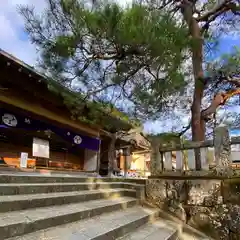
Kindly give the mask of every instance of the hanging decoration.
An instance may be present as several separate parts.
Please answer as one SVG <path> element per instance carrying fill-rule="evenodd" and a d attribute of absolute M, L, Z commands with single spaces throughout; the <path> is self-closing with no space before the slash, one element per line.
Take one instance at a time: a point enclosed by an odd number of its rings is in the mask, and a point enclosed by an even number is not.
<path fill-rule="evenodd" d="M 57 127 L 52 124 L 46 123 L 28 116 L 25 116 L 21 114 L 15 113 L 3 108 L 0 108 L 0 128 L 16 128 L 23 129 L 29 131 L 38 131 L 53 132 L 67 141 L 81 148 L 86 148 L 95 151 L 99 151 L 100 139 L 83 135 L 79 133 L 74 132 L 68 129 L 62 128 Z"/>

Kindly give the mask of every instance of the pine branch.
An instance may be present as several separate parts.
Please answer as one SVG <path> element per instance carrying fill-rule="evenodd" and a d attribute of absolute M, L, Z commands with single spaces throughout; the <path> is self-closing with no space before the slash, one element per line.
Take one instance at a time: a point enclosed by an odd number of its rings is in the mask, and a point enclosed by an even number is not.
<path fill-rule="evenodd" d="M 233 84 L 237 87 L 240 88 L 240 78 L 232 78 L 228 77 L 225 81 Z"/>
<path fill-rule="evenodd" d="M 213 18 L 215 19 L 217 14 L 217 16 L 221 14 L 220 12 L 225 9 L 227 4 L 231 2 L 231 0 L 225 0 L 225 1 L 213 8 L 203 15 L 198 17 L 196 20 L 199 22 L 207 22 L 211 19 L 209 18 Z"/>
<path fill-rule="evenodd" d="M 216 20 L 218 17 L 227 12 L 231 10 L 234 15 L 239 15 L 239 7 L 235 4 L 237 3 L 232 2 L 232 0 L 225 0 L 220 4 L 213 8 L 203 15 L 198 17 L 196 20 L 199 22 L 205 22 L 203 26 L 202 27 L 202 32 L 208 30 L 210 23 Z"/>
<path fill-rule="evenodd" d="M 179 138 L 180 137 L 186 133 L 191 127 L 191 120 L 188 125 L 185 127 L 184 128 L 180 133 L 178 133 Z"/>

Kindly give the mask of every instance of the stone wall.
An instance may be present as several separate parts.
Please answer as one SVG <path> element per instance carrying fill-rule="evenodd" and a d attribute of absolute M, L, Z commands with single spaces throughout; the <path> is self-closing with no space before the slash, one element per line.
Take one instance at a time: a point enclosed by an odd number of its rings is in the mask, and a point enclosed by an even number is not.
<path fill-rule="evenodd" d="M 204 177 L 169 177 L 169 179 L 165 177 L 161 178 L 162 177 L 147 180 L 146 185 L 146 191 L 147 201 L 160 207 L 172 213 L 186 223 L 200 230 L 206 234 L 216 239 L 229 240 L 240 240 L 240 178 L 234 177 L 236 178 L 225 179 L 220 177 L 215 179 Z"/>

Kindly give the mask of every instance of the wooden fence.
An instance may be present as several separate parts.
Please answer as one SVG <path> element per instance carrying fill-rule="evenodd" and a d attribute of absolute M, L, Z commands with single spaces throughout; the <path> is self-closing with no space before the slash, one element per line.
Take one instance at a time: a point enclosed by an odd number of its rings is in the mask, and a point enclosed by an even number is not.
<path fill-rule="evenodd" d="M 186 142 L 182 144 L 162 144 L 159 146 L 160 154 L 155 154 L 155 160 L 151 159 L 153 165 L 151 173 L 154 174 L 154 172 L 171 171 L 196 170 L 196 166 L 195 155 L 196 149 L 199 149 L 198 153 L 200 154 L 201 168 L 203 170 L 209 170 L 209 168 L 216 166 L 222 166 L 235 167 L 240 166 L 232 162 L 231 145 L 240 144 L 240 137 L 234 137 L 230 138 L 228 129 L 222 126 L 215 129 L 214 134 L 214 139 L 202 142 Z M 240 160 L 240 155 L 240 151 L 235 153 L 234 158 L 239 158 L 234 160 Z"/>

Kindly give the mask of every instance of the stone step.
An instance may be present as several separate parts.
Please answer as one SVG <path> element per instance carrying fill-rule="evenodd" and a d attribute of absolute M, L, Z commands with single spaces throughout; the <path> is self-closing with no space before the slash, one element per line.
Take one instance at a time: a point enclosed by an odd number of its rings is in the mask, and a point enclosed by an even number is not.
<path fill-rule="evenodd" d="M 0 213 L 0 238 L 4 239 L 21 235 L 63 224 L 70 223 L 84 219 L 90 218 L 104 213 L 116 211 L 137 205 L 139 201 L 134 198 L 128 197 L 121 197 L 123 198 L 97 200 L 78 203 L 58 206 L 47 207 L 17 211 L 2 213 Z M 99 223 L 96 221 L 95 225 Z"/>
<path fill-rule="evenodd" d="M 90 177 L 76 175 L 70 176 L 66 174 L 49 175 L 37 174 L 36 173 L 32 174 L 12 173 L 14 174 L 0 174 L 0 183 L 55 183 L 65 183 L 70 182 L 68 183 L 75 182 L 81 183 L 86 182 L 99 182 L 97 181 L 106 182 L 125 182 L 141 184 L 145 184 L 146 179 L 126 179 L 121 177 L 121 178 Z"/>
<path fill-rule="evenodd" d="M 137 184 L 133 183 L 111 182 L 86 182 L 82 183 L 10 183 L 0 184 L 0 195 L 7 195 L 28 194 L 56 192 L 70 192 L 75 191 L 92 190 L 101 189 L 120 188 L 133 189 L 140 190 L 144 191 L 144 185 Z"/>
<path fill-rule="evenodd" d="M 178 233 L 177 228 L 173 222 L 168 221 L 160 219 L 157 219 L 159 220 L 149 223 L 148 223 L 143 226 L 138 228 L 134 231 L 130 233 L 123 237 L 119 238 L 119 240 L 159 240 L 157 239 L 166 240 L 174 240 L 178 239 Z"/>
<path fill-rule="evenodd" d="M 180 240 L 212 240 L 214 239 L 208 237 L 204 237 L 194 236 L 193 238 L 193 235 L 185 233 L 182 233 L 179 239 Z"/>
<path fill-rule="evenodd" d="M 85 220 L 79 221 L 69 224 L 65 224 L 60 226 L 47 229 L 28 234 L 22 236 L 9 239 L 7 240 L 38 240 L 42 239 L 47 240 L 109 240 L 117 239 L 124 236 L 128 233 L 137 229 L 147 223 L 153 221 L 158 218 L 159 211 L 155 209 L 144 208 L 139 206 L 134 207 L 111 213 L 104 214 L 102 215 Z M 162 238 L 157 237 L 157 240 Z"/>
<path fill-rule="evenodd" d="M 0 212 L 4 212 L 21 210 L 40 207 L 45 207 L 55 205 L 60 205 L 80 202 L 101 199 L 106 199 L 126 196 L 131 197 L 136 197 L 136 190 L 118 188 L 120 189 L 112 189 L 90 190 L 83 191 L 65 192 L 46 193 L 38 194 L 16 195 L 0 196 Z"/>

